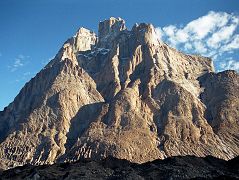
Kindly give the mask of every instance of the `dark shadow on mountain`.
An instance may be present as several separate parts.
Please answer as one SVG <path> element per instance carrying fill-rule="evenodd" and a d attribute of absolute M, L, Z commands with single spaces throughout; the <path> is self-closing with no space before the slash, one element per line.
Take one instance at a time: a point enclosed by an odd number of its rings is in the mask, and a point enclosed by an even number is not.
<path fill-rule="evenodd" d="M 88 104 L 81 107 L 78 112 L 75 116 L 71 121 L 71 125 L 69 131 L 67 135 L 67 141 L 65 147 L 66 147 L 66 151 L 70 149 L 77 141 L 77 140 L 85 131 L 93 121 L 97 120 L 97 118 L 99 115 L 101 111 L 101 107 L 103 106 L 104 102 L 100 102 L 98 103 Z"/>
<path fill-rule="evenodd" d="M 233 81 L 233 76 L 237 74 L 235 71 L 229 70 L 227 70 L 222 72 L 216 73 L 207 73 L 198 78 L 200 85 L 204 90 L 200 95 L 200 100 L 206 105 L 205 118 L 211 126 L 212 126 L 215 133 L 219 130 L 220 126 L 221 123 L 225 123 L 223 122 L 228 119 L 228 114 L 226 116 L 227 118 L 223 118 L 223 116 L 218 116 L 219 113 L 224 114 L 226 114 L 227 109 L 231 109 L 231 104 L 227 102 L 239 97 L 238 94 L 238 85 L 237 83 Z M 232 114 L 234 113 L 229 113 Z"/>

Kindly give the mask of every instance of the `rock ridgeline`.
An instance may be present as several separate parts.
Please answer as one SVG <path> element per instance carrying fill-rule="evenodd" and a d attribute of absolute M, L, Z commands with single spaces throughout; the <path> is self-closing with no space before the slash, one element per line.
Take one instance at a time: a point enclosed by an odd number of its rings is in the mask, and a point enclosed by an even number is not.
<path fill-rule="evenodd" d="M 0 113 L 0 162 L 3 169 L 30 163 L 35 165 L 48 164 L 89 158 L 97 160 L 110 156 L 139 163 L 181 155 L 193 155 L 201 157 L 209 155 L 227 160 L 239 155 L 239 75 L 234 71 L 214 72 L 212 61 L 208 58 L 196 55 L 187 55 L 176 50 L 159 40 L 153 25 L 144 23 L 134 25 L 131 30 L 126 29 L 125 21 L 120 18 L 111 18 L 99 23 L 98 35 L 84 28 L 80 28 L 76 35 L 66 41 L 53 60 L 23 87 L 12 103 Z"/>

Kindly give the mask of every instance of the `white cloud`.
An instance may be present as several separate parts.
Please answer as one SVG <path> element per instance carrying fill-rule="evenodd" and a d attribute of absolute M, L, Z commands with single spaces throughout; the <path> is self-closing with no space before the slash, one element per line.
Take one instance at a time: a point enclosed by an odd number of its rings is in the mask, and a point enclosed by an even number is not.
<path fill-rule="evenodd" d="M 214 63 L 219 63 L 219 58 L 227 56 L 226 60 L 230 54 L 233 55 L 239 51 L 239 17 L 233 14 L 229 14 L 224 12 L 215 12 L 211 11 L 206 15 L 194 20 L 183 26 L 174 25 L 170 25 L 165 27 L 160 27 L 156 28 L 157 33 L 161 39 L 168 44 L 178 49 L 187 53 L 196 54 L 200 54 L 205 56 L 210 57 L 216 62 Z M 229 67 L 233 69 L 237 69 L 237 60 L 232 61 L 231 64 L 224 67 Z"/>
<path fill-rule="evenodd" d="M 13 67 L 17 67 L 15 68 L 23 66 L 23 63 L 21 59 L 16 59 L 13 65 Z"/>
<path fill-rule="evenodd" d="M 192 50 L 193 47 L 191 43 L 186 43 L 184 44 L 184 48 L 187 52 L 188 51 Z"/>
<path fill-rule="evenodd" d="M 222 47 L 222 51 L 231 51 L 235 49 L 239 49 L 239 34 L 237 34 L 232 37 L 232 41 Z"/>
<path fill-rule="evenodd" d="M 234 24 L 233 24 L 229 26 L 226 26 L 222 28 L 218 31 L 213 34 L 212 35 L 208 40 L 207 44 L 208 44 L 209 47 L 213 48 L 217 47 L 217 48 L 221 46 L 222 42 L 224 45 L 224 42 L 228 42 L 231 38 L 238 25 Z"/>
<path fill-rule="evenodd" d="M 24 65 L 21 59 L 15 59 L 15 61 L 13 65 L 11 66 L 10 67 L 11 72 L 14 72 L 15 71 L 20 67 Z"/>
<path fill-rule="evenodd" d="M 184 42 L 188 41 L 189 37 L 189 34 L 183 30 L 178 30 L 176 33 L 177 40 L 180 42 Z"/>
<path fill-rule="evenodd" d="M 230 57 L 228 60 L 220 63 L 220 66 L 221 70 L 226 70 L 233 69 L 239 72 L 239 61 L 231 59 Z"/>
<path fill-rule="evenodd" d="M 212 11 L 208 13 L 208 14 L 197 19 L 192 21 L 185 26 L 184 31 L 188 32 L 189 34 L 193 35 L 192 38 L 197 39 L 202 39 L 206 37 L 209 33 L 215 31 L 216 28 L 222 27 L 227 23 L 229 16 L 227 13 L 217 13 Z"/>
<path fill-rule="evenodd" d="M 175 26 L 171 25 L 170 26 L 164 27 L 163 30 L 166 35 L 171 36 L 171 37 L 175 35 L 175 33 L 177 30 L 177 28 Z"/>
<path fill-rule="evenodd" d="M 24 63 L 25 58 L 29 57 L 28 56 L 24 56 L 20 54 L 21 55 L 18 55 L 15 59 L 14 63 L 11 65 L 7 67 L 10 69 L 11 72 L 17 71 L 16 70 L 25 65 L 25 61 Z"/>
<path fill-rule="evenodd" d="M 204 44 L 200 41 L 197 41 L 193 42 L 193 45 L 196 51 L 201 54 L 205 54 L 207 51 L 207 49 Z"/>

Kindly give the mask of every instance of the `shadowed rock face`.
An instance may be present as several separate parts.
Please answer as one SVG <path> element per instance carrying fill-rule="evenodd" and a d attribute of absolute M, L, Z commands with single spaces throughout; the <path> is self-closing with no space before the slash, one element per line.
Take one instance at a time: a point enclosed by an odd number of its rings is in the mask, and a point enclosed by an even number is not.
<path fill-rule="evenodd" d="M 56 162 L 73 161 L 86 158 L 101 159 L 110 156 L 139 163 L 180 155 L 193 155 L 202 157 L 209 155 L 225 159 L 230 159 L 239 155 L 239 139 L 238 135 L 239 125 L 238 119 L 239 111 L 238 87 L 239 75 L 233 71 L 227 71 L 215 74 L 211 59 L 204 57 L 184 54 L 170 47 L 158 39 L 154 27 L 150 24 L 142 23 L 134 26 L 131 30 L 127 30 L 124 20 L 117 18 L 111 18 L 99 23 L 99 38 L 92 32 L 84 28 L 80 28 L 76 35 L 66 41 L 53 60 L 32 79 L 26 84 L 11 104 L 0 113 L 0 157 L 3 168 L 8 168 L 29 163 L 37 165 L 42 164 L 51 164 Z"/>
<path fill-rule="evenodd" d="M 162 179 L 231 179 L 239 179 L 239 163 L 238 158 L 228 161 L 229 162 L 212 157 L 205 157 L 205 158 L 190 156 L 185 156 L 183 157 L 171 157 L 164 160 L 156 160 L 142 164 L 135 164 L 125 160 L 121 160 L 110 157 L 100 161 L 83 160 L 72 163 L 68 163 L 49 165 L 35 166 L 27 165 L 8 170 L 0 173 L 2 179 L 4 180 L 11 179 L 84 179 L 140 179 L 138 180 L 149 179 L 155 180 Z"/>

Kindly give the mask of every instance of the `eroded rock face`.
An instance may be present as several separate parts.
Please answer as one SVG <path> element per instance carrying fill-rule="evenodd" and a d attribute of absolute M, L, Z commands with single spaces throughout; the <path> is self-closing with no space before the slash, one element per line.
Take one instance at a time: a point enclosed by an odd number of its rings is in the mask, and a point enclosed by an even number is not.
<path fill-rule="evenodd" d="M 51 62 L 30 81 L 25 85 L 13 102 L 0 113 L 0 158 L 6 168 L 28 163 L 37 164 L 54 163 L 60 161 L 73 161 L 83 158 L 101 159 L 110 155 L 119 158 L 141 163 L 178 155 L 190 155 L 203 156 L 210 155 L 225 159 L 231 159 L 239 154 L 238 120 L 239 110 L 238 84 L 239 78 L 237 73 L 233 71 L 227 71 L 216 74 L 210 59 L 204 57 L 184 54 L 170 47 L 158 39 L 153 25 L 144 23 L 134 26 L 131 30 L 127 30 L 124 19 L 116 18 L 112 18 L 99 23 L 99 38 L 92 32 L 84 28 L 80 28 L 76 35 L 68 40 L 66 42 Z"/>

